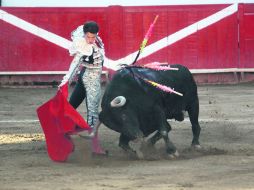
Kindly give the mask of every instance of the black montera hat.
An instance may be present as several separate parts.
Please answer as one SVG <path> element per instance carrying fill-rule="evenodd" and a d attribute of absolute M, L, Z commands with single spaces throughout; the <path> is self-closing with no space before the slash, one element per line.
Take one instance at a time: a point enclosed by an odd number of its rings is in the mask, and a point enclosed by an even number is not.
<path fill-rule="evenodd" d="M 99 27 L 97 23 L 93 21 L 88 21 L 84 24 L 83 29 L 84 33 L 91 32 L 89 33 L 97 34 L 99 31 Z"/>

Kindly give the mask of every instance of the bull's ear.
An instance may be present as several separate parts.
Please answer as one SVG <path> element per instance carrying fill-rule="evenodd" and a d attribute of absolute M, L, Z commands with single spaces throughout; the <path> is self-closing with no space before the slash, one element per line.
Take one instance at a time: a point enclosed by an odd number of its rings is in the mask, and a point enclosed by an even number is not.
<path fill-rule="evenodd" d="M 118 96 L 116 97 L 112 100 L 110 104 L 112 108 L 113 107 L 120 107 L 124 106 L 126 102 L 126 98 L 123 96 Z"/>

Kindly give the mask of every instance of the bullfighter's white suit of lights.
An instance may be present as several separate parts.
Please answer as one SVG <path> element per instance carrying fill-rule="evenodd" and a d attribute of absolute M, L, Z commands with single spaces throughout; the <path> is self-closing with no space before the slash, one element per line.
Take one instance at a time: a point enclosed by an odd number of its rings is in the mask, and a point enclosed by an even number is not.
<path fill-rule="evenodd" d="M 73 41 L 69 49 L 70 55 L 74 57 L 70 65 L 69 71 L 64 77 L 60 85 L 60 86 L 64 84 L 68 81 L 70 82 L 74 80 L 75 76 L 80 72 L 83 67 L 85 67 L 85 71 L 82 77 L 83 84 L 86 91 L 87 115 L 87 123 L 92 127 L 94 127 L 98 121 L 98 111 L 101 94 L 101 76 L 104 57 L 104 46 L 99 36 L 97 34 L 95 43 L 89 45 L 84 38 L 83 25 L 82 25 L 72 32 L 71 36 Z M 90 58 L 94 61 L 89 61 Z"/>

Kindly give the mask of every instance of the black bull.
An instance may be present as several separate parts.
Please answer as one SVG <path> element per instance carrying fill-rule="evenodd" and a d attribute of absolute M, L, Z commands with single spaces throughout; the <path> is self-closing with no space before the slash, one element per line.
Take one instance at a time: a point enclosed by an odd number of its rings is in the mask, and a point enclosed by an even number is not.
<path fill-rule="evenodd" d="M 192 141 L 192 146 L 196 147 L 200 147 L 199 143 L 200 127 L 198 120 L 199 112 L 199 103 L 197 91 L 197 86 L 190 71 L 186 67 L 179 65 L 172 65 L 171 67 L 179 68 L 177 70 L 157 71 L 145 68 L 135 67 L 128 67 L 117 71 L 109 85 L 107 87 L 103 96 L 101 106 L 102 110 L 99 116 L 100 121 L 106 125 L 109 128 L 120 133 L 119 146 L 127 151 L 133 151 L 129 145 L 129 141 L 146 137 L 156 131 L 158 131 L 148 140 L 149 144 L 154 145 L 159 139 L 163 138 L 166 145 L 166 150 L 168 154 L 176 154 L 177 152 L 176 148 L 167 135 L 171 129 L 170 125 L 167 121 L 167 119 L 174 119 L 180 121 L 184 119 L 183 111 L 187 111 L 192 125 L 193 138 Z M 184 95 L 180 96 L 173 93 L 168 93 L 161 90 L 144 81 L 143 78 L 145 78 L 170 87 L 176 91 Z"/>

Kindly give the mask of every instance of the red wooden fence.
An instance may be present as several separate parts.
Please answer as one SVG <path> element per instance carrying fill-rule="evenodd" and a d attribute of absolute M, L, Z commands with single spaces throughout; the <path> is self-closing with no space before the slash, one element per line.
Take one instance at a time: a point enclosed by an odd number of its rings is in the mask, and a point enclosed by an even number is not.
<path fill-rule="evenodd" d="M 182 64 L 190 68 L 195 75 L 197 81 L 201 83 L 220 83 L 246 81 L 253 80 L 254 68 L 254 4 L 238 4 L 234 12 L 234 5 L 204 5 L 158 6 L 138 6 L 129 7 L 117 6 L 86 8 L 15 8 L 1 7 L 0 12 L 0 83 L 7 83 L 10 78 L 12 83 L 22 79 L 22 82 L 39 81 L 43 82 L 55 80 L 58 81 L 67 70 L 72 59 L 65 48 L 61 47 L 58 43 L 70 40 L 70 32 L 78 26 L 82 24 L 87 20 L 94 20 L 99 23 L 101 29 L 100 35 L 105 44 L 107 62 L 105 65 L 105 70 L 114 68 L 114 64 L 126 61 L 133 60 L 143 38 L 155 15 L 160 15 L 147 46 L 152 51 L 144 54 L 143 58 L 138 61 L 138 65 L 154 61 L 174 63 Z M 61 38 L 55 42 L 51 42 L 46 32 L 59 36 Z M 219 17 L 224 14 L 218 21 L 213 22 L 213 14 L 219 14 L 215 17 Z M 227 15 L 227 7 L 232 7 L 233 12 Z M 203 24 L 208 24 L 204 28 L 198 29 Z M 196 31 L 192 32 L 192 27 L 197 27 Z M 44 33 L 46 37 L 40 37 L 40 33 Z M 23 21 L 28 23 L 19 25 Z M 160 41 L 167 44 L 161 45 Z M 131 59 L 126 59 L 129 55 Z"/>

